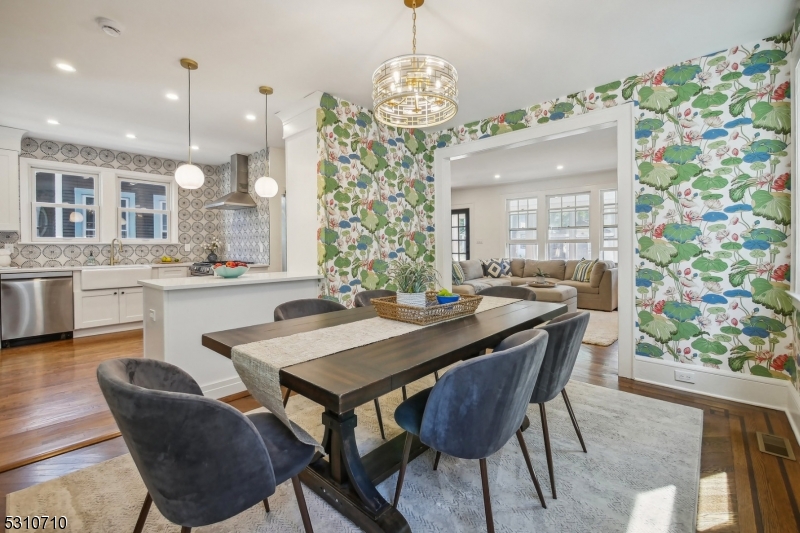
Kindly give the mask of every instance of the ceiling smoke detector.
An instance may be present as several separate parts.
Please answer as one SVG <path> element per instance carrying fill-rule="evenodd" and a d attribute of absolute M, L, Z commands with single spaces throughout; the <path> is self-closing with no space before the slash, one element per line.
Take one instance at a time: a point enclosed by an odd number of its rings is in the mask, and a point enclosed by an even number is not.
<path fill-rule="evenodd" d="M 122 27 L 115 21 L 111 19 L 103 17 L 98 17 L 96 21 L 99 27 L 108 35 L 113 37 L 117 37 L 121 35 L 122 31 Z"/>

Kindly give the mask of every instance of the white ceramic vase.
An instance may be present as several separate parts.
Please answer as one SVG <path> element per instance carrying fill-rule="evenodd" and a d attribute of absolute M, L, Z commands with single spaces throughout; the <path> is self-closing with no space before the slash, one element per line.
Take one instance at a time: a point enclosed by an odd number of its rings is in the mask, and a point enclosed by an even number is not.
<path fill-rule="evenodd" d="M 396 301 L 398 304 L 419 307 L 426 307 L 426 292 L 412 293 L 406 293 L 397 291 Z"/>

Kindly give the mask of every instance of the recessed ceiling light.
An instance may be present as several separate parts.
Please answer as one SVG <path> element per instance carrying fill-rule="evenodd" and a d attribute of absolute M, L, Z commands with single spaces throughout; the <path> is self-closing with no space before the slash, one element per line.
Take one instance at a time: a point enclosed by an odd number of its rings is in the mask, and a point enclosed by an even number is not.
<path fill-rule="evenodd" d="M 173 93 L 167 93 L 165 97 L 171 100 L 178 100 L 179 98 L 177 94 Z"/>
<path fill-rule="evenodd" d="M 75 72 L 76 70 L 74 67 L 68 64 L 64 63 L 59 63 L 55 66 L 60 69 L 67 72 Z"/>
<path fill-rule="evenodd" d="M 191 148 L 193 150 L 199 150 L 199 147 L 196 145 L 192 145 Z"/>
<path fill-rule="evenodd" d="M 48 119 L 47 122 L 48 124 L 55 125 L 59 125 L 59 122 L 57 120 L 53 119 Z"/>
<path fill-rule="evenodd" d="M 257 120 L 256 119 L 256 116 L 252 114 L 247 114 L 245 118 L 248 120 L 253 121 Z"/>
<path fill-rule="evenodd" d="M 130 139 L 136 139 L 136 135 L 132 133 L 128 133 L 127 135 L 126 133 L 126 137 Z"/>
<path fill-rule="evenodd" d="M 555 168 L 557 168 L 557 170 L 561 170 L 565 167 L 563 165 L 559 165 Z"/>
<path fill-rule="evenodd" d="M 495 179 L 499 179 L 501 177 L 500 174 L 495 174 L 494 177 Z"/>

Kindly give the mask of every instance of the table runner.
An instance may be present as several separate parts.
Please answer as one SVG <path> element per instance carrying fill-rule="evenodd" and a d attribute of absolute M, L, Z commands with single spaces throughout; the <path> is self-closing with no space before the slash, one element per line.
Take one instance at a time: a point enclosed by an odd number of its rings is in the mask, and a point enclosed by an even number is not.
<path fill-rule="evenodd" d="M 284 411 L 278 371 L 283 368 L 402 335 L 434 325 L 423 326 L 376 317 L 368 319 L 256 342 L 234 346 L 231 357 L 236 370 L 252 396 L 291 429 L 300 441 L 323 450 L 318 442 L 305 431 L 290 420 Z M 520 301 L 515 299 L 484 296 L 475 313 L 479 313 Z"/>

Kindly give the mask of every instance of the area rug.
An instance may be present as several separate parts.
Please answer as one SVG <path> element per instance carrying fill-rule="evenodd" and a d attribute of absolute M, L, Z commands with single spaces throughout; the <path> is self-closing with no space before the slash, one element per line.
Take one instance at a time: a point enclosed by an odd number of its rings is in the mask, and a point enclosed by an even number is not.
<path fill-rule="evenodd" d="M 618 340 L 618 311 L 609 312 L 590 310 L 590 321 L 582 342 L 588 344 L 603 346 L 609 346 Z"/>
<path fill-rule="evenodd" d="M 583 454 L 561 397 L 548 403 L 548 421 L 554 455 L 558 500 L 551 499 L 538 407 L 529 407 L 530 427 L 524 434 L 549 507 L 544 510 L 539 503 L 515 438 L 487 461 L 496 531 L 577 533 L 586 531 L 637 533 L 682 533 L 695 530 L 702 429 L 702 411 L 696 409 L 573 381 L 567 388 L 589 451 Z M 45 514 L 68 517 L 68 532 L 132 531 L 146 491 L 128 454 L 57 479 L 10 494 L 7 498 L 7 514 L 20 516 Z M 478 462 L 461 460 L 443 455 L 437 472 L 432 470 L 433 451 L 429 451 L 410 463 L 399 508 L 415 532 L 443 532 L 486 531 Z M 303 532 L 302 524 L 291 484 L 287 481 L 270 498 L 271 513 L 267 515 L 260 504 L 227 521 L 193 530 L 199 532 Z M 317 532 L 355 532 L 359 529 L 304 487 L 313 526 Z M 321 408 L 304 398 L 294 395 L 288 405 L 288 415 L 316 438 L 322 438 Z M 357 411 L 359 423 L 356 432 L 362 454 L 381 443 L 372 402 Z M 391 415 L 401 400 L 400 392 L 380 398 L 388 437 L 401 433 Z M 164 519 L 153 505 L 144 532 L 175 533 L 177 528 Z M 396 474 L 379 485 L 380 492 L 391 501 L 396 481 Z M 411 393 L 433 384 L 432 378 L 411 384 Z"/>

